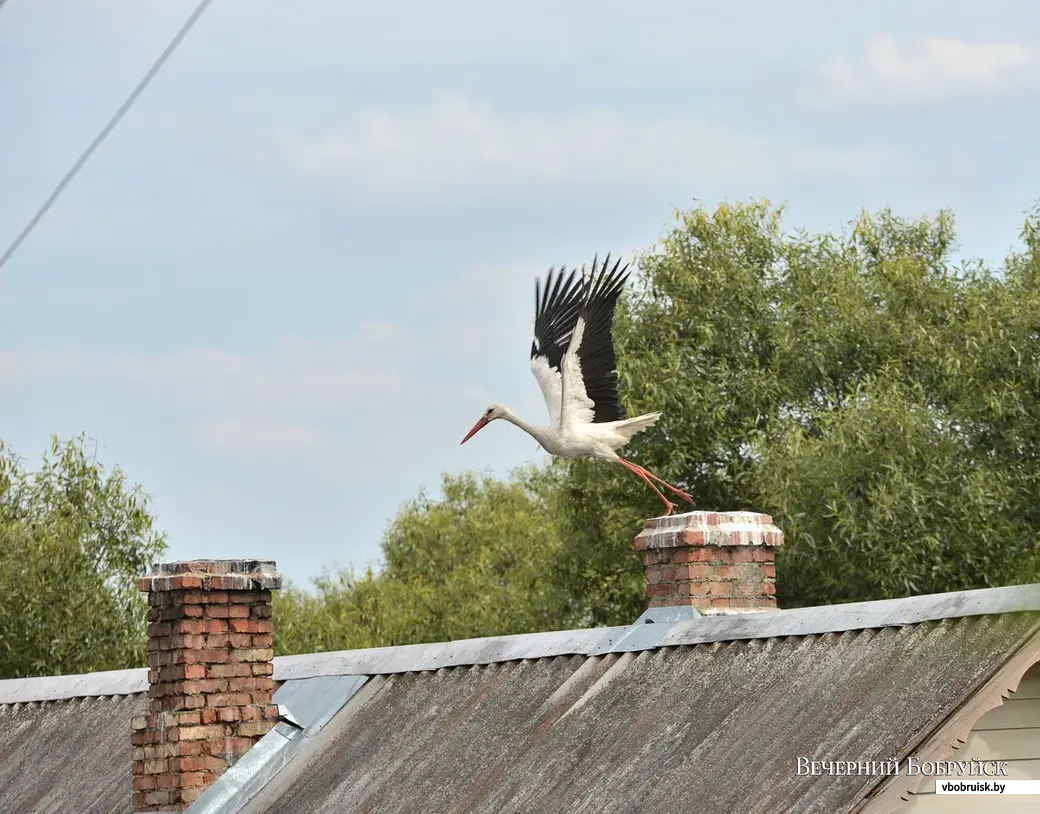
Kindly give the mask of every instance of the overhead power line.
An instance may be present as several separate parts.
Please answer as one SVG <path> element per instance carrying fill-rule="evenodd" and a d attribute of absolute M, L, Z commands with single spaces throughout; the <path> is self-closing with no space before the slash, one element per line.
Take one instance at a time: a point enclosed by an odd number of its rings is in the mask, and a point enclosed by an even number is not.
<path fill-rule="evenodd" d="M 36 227 L 80 170 L 135 103 L 141 94 L 174 52 L 208 7 L 213 0 L 202 0 L 149 70 L 109 121 L 80 156 L 25 227 L 0 258 L 0 270 Z M 6 0 L 0 0 L 1 7 Z"/>

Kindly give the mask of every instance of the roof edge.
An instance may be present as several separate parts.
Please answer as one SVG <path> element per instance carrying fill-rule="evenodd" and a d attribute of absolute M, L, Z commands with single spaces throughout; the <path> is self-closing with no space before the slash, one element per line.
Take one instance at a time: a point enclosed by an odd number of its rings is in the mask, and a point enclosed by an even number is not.
<path fill-rule="evenodd" d="M 566 655 L 598 655 L 736 640 L 813 635 L 907 625 L 952 618 L 1032 611 L 1040 613 L 1040 583 L 911 597 L 726 616 L 703 617 L 668 623 L 646 623 L 624 626 L 501 636 L 445 642 L 283 656 L 274 658 L 274 679 L 280 681 L 338 675 L 371 675 L 424 671 Z M 131 694 L 147 691 L 146 668 L 76 675 L 0 680 L 0 704 L 29 703 L 84 697 Z"/>

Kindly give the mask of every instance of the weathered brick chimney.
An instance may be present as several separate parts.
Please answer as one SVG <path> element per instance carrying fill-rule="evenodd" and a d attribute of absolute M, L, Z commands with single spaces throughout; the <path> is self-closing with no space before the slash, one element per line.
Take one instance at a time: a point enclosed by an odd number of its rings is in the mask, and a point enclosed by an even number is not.
<path fill-rule="evenodd" d="M 148 621 L 149 713 L 132 719 L 133 772 L 133 805 L 136 812 L 183 810 L 277 723 L 277 706 L 273 706 L 272 591 L 282 586 L 273 561 L 203 560 L 154 565 L 152 574 L 141 579 L 138 587 L 148 593 L 149 611 Z"/>
<path fill-rule="evenodd" d="M 704 615 L 776 610 L 774 549 L 783 544 L 783 535 L 768 515 L 748 512 L 731 512 L 721 513 L 697 511 L 650 519 L 633 544 L 641 555 L 645 566 L 650 608 L 691 606 Z"/>

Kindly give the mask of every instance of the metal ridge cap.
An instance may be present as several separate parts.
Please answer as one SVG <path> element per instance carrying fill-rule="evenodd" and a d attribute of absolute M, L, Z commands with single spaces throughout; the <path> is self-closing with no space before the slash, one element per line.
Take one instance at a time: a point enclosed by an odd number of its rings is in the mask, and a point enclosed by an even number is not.
<path fill-rule="evenodd" d="M 810 635 L 906 625 L 952 618 L 1019 612 L 1040 611 L 1040 583 L 892 599 L 720 616 L 704 616 L 684 621 L 497 636 L 446 642 L 280 656 L 274 658 L 274 679 L 280 681 L 338 675 L 371 675 L 414 672 L 570 655 L 597 655 L 721 641 Z M 0 680 L 0 704 L 30 703 L 84 697 L 134 694 L 147 691 L 147 668 L 72 675 Z"/>
<path fill-rule="evenodd" d="M 814 635 L 888 627 L 897 627 L 947 619 L 1021 612 L 1040 612 L 1040 583 L 889 599 L 790 609 L 781 611 L 727 616 L 704 617 L 677 623 L 660 632 L 655 646 L 676 646 L 732 640 Z M 633 637 L 625 648 L 645 649 L 644 637 Z"/>
<path fill-rule="evenodd" d="M 1034 584 L 784 610 L 716 616 L 705 616 L 683 621 L 482 638 L 448 642 L 285 656 L 275 659 L 275 678 L 280 680 L 329 675 L 371 675 L 422 671 L 564 655 L 597 655 L 721 641 L 819 634 L 915 624 L 951 618 L 1040 610 L 1040 584 Z"/>
<path fill-rule="evenodd" d="M 632 625 L 508 635 L 443 642 L 284 656 L 275 658 L 275 677 L 278 681 L 329 675 L 370 675 L 427 671 L 460 666 L 472 666 L 527 659 L 535 659 L 569 655 L 586 655 L 605 647 L 609 649 L 630 631 Z"/>
<path fill-rule="evenodd" d="M 148 688 L 148 668 L 134 668 L 125 670 L 101 671 L 83 674 L 10 679 L 0 680 L 0 704 L 31 703 L 90 697 L 130 695 L 145 692 Z"/>

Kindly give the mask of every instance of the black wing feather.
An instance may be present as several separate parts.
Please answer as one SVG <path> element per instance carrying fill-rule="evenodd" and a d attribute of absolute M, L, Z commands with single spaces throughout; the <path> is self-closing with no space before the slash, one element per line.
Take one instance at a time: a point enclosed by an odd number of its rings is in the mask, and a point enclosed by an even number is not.
<path fill-rule="evenodd" d="M 568 277 L 564 277 L 566 269 L 562 266 L 558 273 L 551 267 L 548 273 L 544 289 L 536 282 L 534 338 L 531 349 L 531 357 L 544 356 L 550 368 L 559 370 L 583 304 L 583 292 L 581 281 L 575 279 L 576 271 L 572 270 Z"/>
<path fill-rule="evenodd" d="M 591 276 L 583 285 L 585 295 L 579 313 L 585 323 L 581 344 L 577 351 L 586 393 L 594 403 L 594 423 L 602 423 L 624 419 L 625 412 L 620 400 L 616 358 L 612 334 L 614 314 L 617 301 L 629 276 L 627 265 L 619 270 L 620 260 L 608 271 L 610 257 L 609 253 L 597 273 L 595 258 Z"/>

